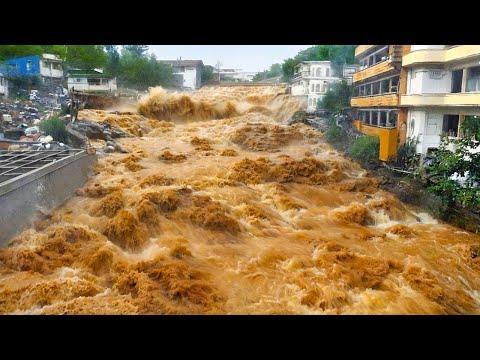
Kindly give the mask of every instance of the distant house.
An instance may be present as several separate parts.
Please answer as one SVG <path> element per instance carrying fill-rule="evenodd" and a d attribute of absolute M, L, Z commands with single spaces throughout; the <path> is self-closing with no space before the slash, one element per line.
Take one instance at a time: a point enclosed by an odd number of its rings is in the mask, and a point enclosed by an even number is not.
<path fill-rule="evenodd" d="M 112 92 L 117 90 L 116 77 L 112 77 L 108 75 L 103 74 L 103 71 L 99 70 L 100 69 L 86 70 L 75 69 L 69 71 L 67 77 L 67 85 L 69 91 L 73 90 L 87 92 Z"/>
<path fill-rule="evenodd" d="M 294 67 L 294 73 L 291 86 L 291 94 L 298 97 L 303 100 L 307 111 L 310 112 L 314 111 L 317 107 L 318 100 L 322 99 L 331 84 L 341 79 L 335 75 L 330 61 L 303 61 Z"/>
<path fill-rule="evenodd" d="M 177 84 L 185 88 L 196 89 L 201 88 L 201 76 L 204 65 L 202 60 L 158 60 L 164 63 L 170 65 L 174 68 L 174 73 L 176 80 Z"/>
<path fill-rule="evenodd" d="M 233 81 L 245 82 L 252 81 L 254 77 L 258 72 L 251 72 L 241 71 L 241 69 L 220 69 L 220 71 L 214 70 L 215 77 L 216 76 L 220 76 L 220 80 L 226 79 L 230 79 Z"/>
<path fill-rule="evenodd" d="M 8 96 L 8 80 L 6 79 L 2 73 L 0 73 L 0 97 L 4 97 L 7 98 Z"/>
<path fill-rule="evenodd" d="M 9 59 L 5 61 L 7 68 L 8 75 L 40 76 L 41 76 L 44 83 L 53 82 L 61 82 L 63 77 L 63 70 L 61 60 L 58 56 L 50 54 L 43 54 L 40 55 Z"/>

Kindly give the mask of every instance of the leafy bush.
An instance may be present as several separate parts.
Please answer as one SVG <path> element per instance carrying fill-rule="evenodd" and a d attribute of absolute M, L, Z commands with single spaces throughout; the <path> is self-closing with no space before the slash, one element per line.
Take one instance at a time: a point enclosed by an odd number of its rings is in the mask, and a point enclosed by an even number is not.
<path fill-rule="evenodd" d="M 331 124 L 325 134 L 326 140 L 330 143 L 337 147 L 346 146 L 348 141 L 348 136 L 345 130 L 335 124 Z"/>
<path fill-rule="evenodd" d="M 39 127 L 41 131 L 45 132 L 48 135 L 52 136 L 55 141 L 66 142 L 68 137 L 65 125 L 63 121 L 57 117 L 53 117 L 49 119 L 42 122 Z"/>
<path fill-rule="evenodd" d="M 480 153 L 473 153 L 470 151 L 480 145 L 470 138 L 465 138 L 454 141 L 456 148 L 455 152 L 450 151 L 447 147 L 448 143 L 444 141 L 440 146 L 436 154 L 435 164 L 428 168 L 429 174 L 429 185 L 428 190 L 440 197 L 445 206 L 450 206 L 457 205 L 480 214 Z"/>
<path fill-rule="evenodd" d="M 362 136 L 357 139 L 353 142 L 351 147 L 349 151 L 352 158 L 358 161 L 363 164 L 378 164 L 379 160 L 379 153 L 380 143 L 378 137 L 366 136 Z"/>

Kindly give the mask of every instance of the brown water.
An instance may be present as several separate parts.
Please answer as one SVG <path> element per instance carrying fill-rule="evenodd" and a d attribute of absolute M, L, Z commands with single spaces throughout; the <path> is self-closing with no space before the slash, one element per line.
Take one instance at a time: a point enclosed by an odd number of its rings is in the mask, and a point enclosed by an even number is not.
<path fill-rule="evenodd" d="M 480 306 L 480 236 L 438 222 L 426 214 L 404 205 L 390 194 L 379 189 L 378 182 L 357 165 L 341 156 L 324 142 L 320 133 L 302 124 L 287 126 L 283 123 L 298 107 L 296 100 L 285 95 L 282 87 L 203 88 L 191 96 L 165 93 L 158 88 L 138 106 L 149 119 L 133 114 L 114 114 L 92 110 L 82 112 L 79 117 L 107 122 L 133 135 L 120 141 L 131 154 L 110 154 L 99 159 L 98 173 L 73 197 L 49 216 L 18 236 L 10 247 L 0 251 L 0 313 L 67 314 L 248 314 L 449 314 L 478 313 Z"/>

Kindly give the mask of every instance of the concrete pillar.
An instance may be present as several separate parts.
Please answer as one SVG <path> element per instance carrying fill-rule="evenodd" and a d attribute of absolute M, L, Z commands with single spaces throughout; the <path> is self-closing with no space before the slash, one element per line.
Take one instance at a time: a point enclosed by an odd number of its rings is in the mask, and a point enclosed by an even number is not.
<path fill-rule="evenodd" d="M 462 81 L 461 92 L 466 92 L 467 82 L 467 75 L 468 69 L 463 69 L 462 77 Z"/>
<path fill-rule="evenodd" d="M 464 120 L 465 115 L 461 113 L 459 115 L 458 135 L 459 138 L 463 138 L 463 131 L 461 127 L 462 124 Z"/>
<path fill-rule="evenodd" d="M 389 117 L 390 113 L 390 111 L 387 111 L 386 114 L 386 126 L 391 126 Z"/>
<path fill-rule="evenodd" d="M 371 111 L 369 111 L 369 124 L 372 125 L 373 117 L 373 112 Z"/>
<path fill-rule="evenodd" d="M 383 94 L 382 87 L 383 89 L 383 81 L 380 81 L 379 84 L 379 94 Z"/>

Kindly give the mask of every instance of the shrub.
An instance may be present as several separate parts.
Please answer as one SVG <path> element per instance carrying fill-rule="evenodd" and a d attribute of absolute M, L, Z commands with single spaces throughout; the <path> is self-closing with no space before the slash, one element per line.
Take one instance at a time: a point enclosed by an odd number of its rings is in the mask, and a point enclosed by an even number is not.
<path fill-rule="evenodd" d="M 325 134 L 326 140 L 330 143 L 336 147 L 342 147 L 342 148 L 346 146 L 348 141 L 348 136 L 345 130 L 342 128 L 334 124 L 331 124 Z"/>
<path fill-rule="evenodd" d="M 350 156 L 354 159 L 358 161 L 363 164 L 379 164 L 379 153 L 380 143 L 378 137 L 366 136 L 362 136 L 354 141 L 350 149 Z"/>
<path fill-rule="evenodd" d="M 67 133 L 65 125 L 63 121 L 57 117 L 53 117 L 49 119 L 42 122 L 39 127 L 41 131 L 45 132 L 48 135 L 52 136 L 55 141 L 66 142 L 67 140 Z"/>

